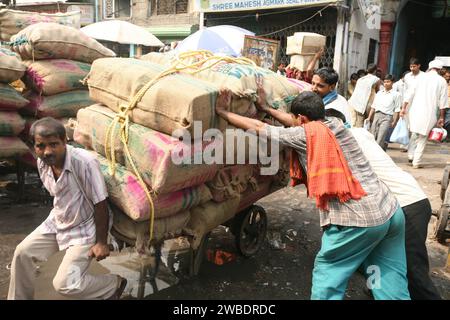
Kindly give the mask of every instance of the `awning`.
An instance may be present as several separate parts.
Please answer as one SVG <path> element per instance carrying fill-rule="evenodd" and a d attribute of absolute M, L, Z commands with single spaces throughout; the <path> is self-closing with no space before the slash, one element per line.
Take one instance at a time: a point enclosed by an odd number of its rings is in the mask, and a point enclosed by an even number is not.
<path fill-rule="evenodd" d="M 309 7 L 321 5 L 325 5 L 339 2 L 339 0 L 194 0 L 194 11 L 201 12 L 229 12 L 233 11 L 256 10 L 282 8 Z"/>
<path fill-rule="evenodd" d="M 16 6 L 21 6 L 40 5 L 44 5 L 61 3 L 65 3 L 67 1 L 65 0 L 16 0 Z"/>
<path fill-rule="evenodd" d="M 198 25 L 170 25 L 166 26 L 155 26 L 147 27 L 146 29 L 158 38 L 163 41 L 176 40 L 181 40 L 198 30 Z"/>

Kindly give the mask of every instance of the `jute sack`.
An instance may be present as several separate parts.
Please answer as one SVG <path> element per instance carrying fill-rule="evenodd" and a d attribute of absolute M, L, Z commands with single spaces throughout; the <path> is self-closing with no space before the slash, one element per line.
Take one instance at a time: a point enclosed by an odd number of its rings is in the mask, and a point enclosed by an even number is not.
<path fill-rule="evenodd" d="M 81 12 L 56 13 L 54 14 L 31 12 L 18 10 L 2 9 L 0 12 L 0 41 L 10 41 L 11 36 L 15 35 L 23 29 L 30 25 L 42 22 L 52 22 L 80 29 Z"/>
<path fill-rule="evenodd" d="M 27 66 L 26 74 L 24 79 L 27 86 L 33 89 L 40 94 L 47 96 L 78 89 L 88 89 L 81 81 L 86 77 L 90 70 L 90 64 L 64 59 L 51 59 L 53 60 L 27 61 L 24 62 Z"/>
<path fill-rule="evenodd" d="M 30 102 L 22 96 L 18 91 L 11 86 L 7 84 L 0 83 L 0 109 L 1 111 L 8 110 L 17 110 L 24 107 L 25 106 Z"/>
<path fill-rule="evenodd" d="M 25 154 L 29 151 L 29 149 L 26 144 L 16 137 L 0 137 L 0 159 L 19 157 Z"/>
<path fill-rule="evenodd" d="M 149 220 L 150 206 L 144 190 L 135 176 L 120 165 L 117 166 L 114 176 L 110 175 L 107 160 L 98 154 L 96 156 L 100 163 L 101 170 L 104 176 L 110 199 L 116 205 L 131 218 L 136 221 Z M 188 188 L 170 193 L 152 196 L 154 207 L 155 218 L 161 218 L 174 215 L 178 212 L 189 209 L 194 206 L 211 200 L 211 194 L 209 190 L 204 184 L 198 187 Z"/>
<path fill-rule="evenodd" d="M 62 118 L 75 117 L 79 109 L 86 107 L 93 104 L 93 102 L 89 97 L 89 92 L 86 90 L 75 90 L 73 91 L 65 92 L 50 96 L 41 96 L 34 92 L 28 92 L 25 96 L 30 102 L 21 111 L 22 114 L 39 118 L 46 117 Z"/>
<path fill-rule="evenodd" d="M 0 136 L 16 136 L 18 135 L 24 130 L 25 126 L 25 121 L 17 112 L 9 111 L 0 111 Z"/>
<path fill-rule="evenodd" d="M 266 93 L 269 104 L 275 109 L 290 110 L 290 105 L 293 100 L 298 94 L 298 90 L 284 77 L 270 70 L 248 64 L 230 63 L 223 61 L 218 63 L 214 60 L 207 61 L 202 65 L 205 69 L 192 75 L 199 79 L 213 83 L 217 86 L 227 88 L 233 92 L 236 96 L 253 101 L 256 99 L 257 86 L 256 77 L 258 76 L 263 78 L 263 86 Z M 142 60 L 149 61 L 160 64 L 166 67 L 176 60 L 176 56 L 162 53 L 150 53 L 141 57 Z M 187 60 L 187 63 L 198 61 L 194 58 Z"/>
<path fill-rule="evenodd" d="M 20 54 L 23 60 L 61 59 L 66 59 L 80 61 L 90 63 L 99 58 L 116 56 L 114 52 L 100 44 L 100 43 L 84 34 L 83 32 L 74 28 L 54 23 L 39 23 L 28 26 L 11 38 L 11 44 L 12 50 Z"/>
<path fill-rule="evenodd" d="M 156 192 L 162 194 L 202 184 L 213 178 L 219 165 L 194 164 L 194 159 L 198 152 L 201 156 L 201 150 L 194 150 L 190 156 L 191 164 L 184 163 L 176 164 L 172 159 L 172 154 L 183 147 L 183 143 L 172 137 L 137 124 L 132 123 L 129 128 L 128 146 L 134 162 L 144 181 Z M 108 129 L 115 115 L 113 111 L 101 105 L 95 105 L 78 111 L 77 118 L 78 123 L 74 135 L 74 141 L 105 156 L 105 140 Z M 131 165 L 124 153 L 123 145 L 119 140 L 119 130 L 116 130 L 114 148 L 117 161 L 125 166 L 129 172 L 133 170 Z M 204 144 L 203 150 L 208 145 Z"/>
<path fill-rule="evenodd" d="M 216 115 L 215 108 L 216 98 L 220 87 L 213 83 L 200 80 L 188 75 L 173 74 L 160 79 L 147 91 L 134 109 L 129 112 L 132 121 L 152 129 L 171 135 L 177 129 L 184 129 L 193 134 L 194 120 L 202 124 L 201 133 L 210 128 L 218 128 L 222 130 L 226 127 L 226 121 Z M 91 98 L 107 106 L 118 113 L 121 105 L 127 106 L 131 100 L 141 88 L 166 69 L 162 66 L 151 62 L 134 59 L 114 58 L 97 59 L 93 64 L 90 73 L 87 78 Z M 251 102 L 247 101 L 238 107 L 233 107 L 231 111 L 243 115 L 248 115 L 255 112 Z"/>
<path fill-rule="evenodd" d="M 254 178 L 257 167 L 256 165 L 235 165 L 225 167 L 219 170 L 213 180 L 206 183 L 211 192 L 214 201 L 218 202 L 222 202 L 226 200 L 237 196 L 245 191 L 250 184 L 257 184 L 256 179 Z"/>
<path fill-rule="evenodd" d="M 0 82 L 7 83 L 13 82 L 21 78 L 25 74 L 26 67 L 17 57 L 15 53 L 6 49 L 0 48 Z"/>
<path fill-rule="evenodd" d="M 210 231 L 229 220 L 237 213 L 237 209 L 241 200 L 240 196 L 237 196 L 219 204 L 213 201 L 210 201 L 202 205 L 200 205 L 191 209 L 191 217 L 186 227 L 189 233 L 191 233 L 194 237 L 192 244 L 192 248 L 196 249 L 200 243 L 203 236 Z"/>
<path fill-rule="evenodd" d="M 128 242 L 134 243 L 135 246 L 138 252 L 144 252 L 145 250 L 144 246 L 146 245 L 149 239 L 150 224 L 149 220 L 138 222 L 132 220 L 118 208 L 115 206 L 111 206 L 113 213 L 113 223 L 112 228 L 123 238 Z M 170 237 L 182 234 L 182 230 L 187 224 L 190 218 L 190 211 L 182 211 L 173 216 L 164 218 L 155 219 L 153 226 L 153 240 L 161 240 Z"/>

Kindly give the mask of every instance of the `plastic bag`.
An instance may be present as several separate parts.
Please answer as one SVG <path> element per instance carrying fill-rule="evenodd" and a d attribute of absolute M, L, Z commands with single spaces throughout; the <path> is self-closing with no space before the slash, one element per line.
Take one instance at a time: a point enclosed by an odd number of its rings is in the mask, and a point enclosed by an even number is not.
<path fill-rule="evenodd" d="M 398 122 L 392 133 L 390 140 L 390 142 L 394 143 L 398 143 L 404 145 L 408 145 L 409 143 L 409 130 L 408 130 L 406 121 L 405 121 L 402 117 Z"/>

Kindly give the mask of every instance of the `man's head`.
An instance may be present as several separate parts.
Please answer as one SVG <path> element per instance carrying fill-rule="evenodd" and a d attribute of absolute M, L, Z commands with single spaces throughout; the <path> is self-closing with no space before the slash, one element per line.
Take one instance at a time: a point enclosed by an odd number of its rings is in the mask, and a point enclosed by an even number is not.
<path fill-rule="evenodd" d="M 448 83 L 450 84 L 450 69 L 445 69 L 445 72 L 443 76 L 444 78 L 447 82 Z"/>
<path fill-rule="evenodd" d="M 36 154 L 44 163 L 50 166 L 61 166 L 64 164 L 66 148 L 66 132 L 64 126 L 55 119 L 48 117 L 35 121 L 30 129 L 30 137 L 33 143 Z"/>
<path fill-rule="evenodd" d="M 390 74 L 387 74 L 384 78 L 384 88 L 388 91 L 392 89 L 394 82 L 394 76 Z"/>
<path fill-rule="evenodd" d="M 376 64 L 369 64 L 367 68 L 367 74 L 374 74 L 376 73 L 378 68 Z"/>
<path fill-rule="evenodd" d="M 366 70 L 362 69 L 361 69 L 357 71 L 358 78 L 361 78 L 367 75 L 367 74 Z"/>
<path fill-rule="evenodd" d="M 419 59 L 417 58 L 411 58 L 410 61 L 410 71 L 415 75 L 416 75 L 420 72 L 421 64 Z"/>
<path fill-rule="evenodd" d="M 325 107 L 321 97 L 313 92 L 305 91 L 298 95 L 294 100 L 291 107 L 291 112 L 296 116 L 300 118 L 303 123 L 305 122 L 321 120 L 325 118 Z"/>
<path fill-rule="evenodd" d="M 359 78 L 359 77 L 357 73 L 353 73 L 350 78 L 350 81 L 353 86 L 355 86 Z"/>
<path fill-rule="evenodd" d="M 432 61 L 429 64 L 429 70 L 436 70 L 438 72 L 443 69 L 444 65 L 444 63 L 440 60 L 437 59 Z"/>
<path fill-rule="evenodd" d="M 381 79 L 383 78 L 383 73 L 381 69 L 377 69 L 377 71 L 375 73 L 376 76 Z"/>
<path fill-rule="evenodd" d="M 337 72 L 333 69 L 324 67 L 315 71 L 311 82 L 312 84 L 312 91 L 318 94 L 322 98 L 328 94 L 336 89 L 336 85 L 339 79 Z"/>

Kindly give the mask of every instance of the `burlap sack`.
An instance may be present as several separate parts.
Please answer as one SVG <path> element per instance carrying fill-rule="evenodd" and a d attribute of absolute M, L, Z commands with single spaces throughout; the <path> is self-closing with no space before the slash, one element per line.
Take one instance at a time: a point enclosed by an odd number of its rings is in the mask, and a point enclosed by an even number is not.
<path fill-rule="evenodd" d="M 220 62 L 214 65 L 214 60 L 205 63 L 204 67 L 210 66 L 210 68 L 194 74 L 196 78 L 213 83 L 218 86 L 230 89 L 236 96 L 251 100 L 255 100 L 257 87 L 256 80 L 257 75 L 263 77 L 263 86 L 266 93 L 269 104 L 275 109 L 290 110 L 290 104 L 298 94 L 298 90 L 284 77 L 270 70 L 254 66 L 235 63 Z M 142 60 L 149 61 L 160 64 L 167 67 L 174 61 L 169 54 L 159 53 L 150 53 L 141 57 Z M 195 62 L 194 58 L 191 62 Z"/>
<path fill-rule="evenodd" d="M 186 227 L 194 237 L 192 244 L 193 249 L 198 247 L 203 236 L 210 231 L 232 218 L 237 212 L 241 197 L 237 196 L 219 204 L 213 201 L 210 201 L 204 204 L 191 209 L 191 217 Z"/>
<path fill-rule="evenodd" d="M 6 83 L 10 83 L 15 81 L 21 78 L 24 74 L 26 67 L 17 57 L 15 53 L 6 49 L 0 48 L 0 82 Z"/>
<path fill-rule="evenodd" d="M 170 135 L 177 129 L 184 129 L 193 134 L 194 120 L 202 123 L 202 132 L 210 128 L 218 128 L 222 130 L 226 127 L 226 121 L 216 115 L 215 108 L 216 98 L 220 87 L 211 82 L 205 82 L 188 75 L 179 75 L 175 74 L 164 77 L 155 83 L 145 94 L 135 108 L 130 112 L 131 120 L 136 123 Z M 92 99 L 107 106 L 116 112 L 120 110 L 121 105 L 127 106 L 129 102 L 143 86 L 165 70 L 162 66 L 151 62 L 133 59 L 106 58 L 97 60 L 92 65 L 87 81 Z M 254 116 L 257 112 L 252 103 L 244 99 L 245 103 L 233 107 L 231 111 L 244 115 Z"/>
<path fill-rule="evenodd" d="M 29 149 L 26 144 L 16 137 L 0 137 L 0 159 L 6 159 L 10 158 L 19 157 L 25 154 L 29 151 Z"/>
<path fill-rule="evenodd" d="M 89 97 L 89 92 L 86 90 L 75 90 L 73 91 L 65 92 L 50 96 L 41 96 L 34 92 L 29 92 L 24 96 L 30 101 L 20 112 L 24 115 L 40 118 L 49 116 L 50 117 L 59 118 L 76 117 L 78 110 L 93 104 L 93 102 Z"/>
<path fill-rule="evenodd" d="M 18 135 L 24 130 L 25 126 L 25 121 L 17 112 L 11 111 L 0 111 L 0 136 L 16 136 Z"/>
<path fill-rule="evenodd" d="M 37 23 L 27 27 L 11 38 L 11 44 L 12 50 L 20 54 L 23 60 L 58 59 L 66 59 L 80 61 L 90 63 L 99 58 L 116 56 L 114 52 L 100 44 L 100 43 L 84 34 L 83 32 L 74 28 L 54 23 Z"/>
<path fill-rule="evenodd" d="M 178 139 L 152 130 L 137 124 L 132 124 L 129 128 L 129 138 L 128 145 L 134 161 L 145 182 L 157 193 L 166 193 L 194 186 L 199 185 L 213 178 L 216 173 L 218 165 L 194 164 L 193 159 L 196 155 L 192 153 L 192 164 L 175 164 L 172 158 L 172 153 L 179 149 L 182 144 Z M 109 109 L 100 105 L 96 105 L 80 110 L 77 115 L 77 127 L 73 137 L 76 142 L 105 156 L 105 140 L 108 128 L 111 123 L 115 113 Z M 116 156 L 117 161 L 125 166 L 128 170 L 132 171 L 132 167 L 128 160 L 125 156 L 122 143 L 119 142 L 118 130 L 116 130 L 116 140 L 115 144 Z"/>
<path fill-rule="evenodd" d="M 17 110 L 26 106 L 29 102 L 27 99 L 23 98 L 21 94 L 15 89 L 11 86 L 7 84 L 0 83 L 0 109 L 1 111 L 8 110 Z"/>
<path fill-rule="evenodd" d="M 81 81 L 86 77 L 90 70 L 90 64 L 70 60 L 60 59 L 51 59 L 53 60 L 29 61 L 25 61 L 27 68 L 24 80 L 28 87 L 43 95 L 48 96 L 78 89 L 88 89 Z"/>
<path fill-rule="evenodd" d="M 226 200 L 237 196 L 244 192 L 248 187 L 250 183 L 256 186 L 257 182 L 255 178 L 257 167 L 256 165 L 235 165 L 225 167 L 219 170 L 213 180 L 206 183 L 211 192 L 214 201 L 218 202 L 222 202 Z"/>
<path fill-rule="evenodd" d="M 18 10 L 2 9 L 0 12 L 0 41 L 10 41 L 11 37 L 30 25 L 42 22 L 50 23 L 51 22 L 72 27 L 79 29 L 80 27 L 81 13 L 78 11 L 74 12 L 50 14 L 46 13 L 31 12 Z"/>
<path fill-rule="evenodd" d="M 114 177 L 110 175 L 107 160 L 96 153 L 107 186 L 109 197 L 113 203 L 131 218 L 136 221 L 142 221 L 150 218 L 149 213 L 150 205 L 143 189 L 135 176 L 121 165 L 117 165 Z M 197 187 L 189 188 L 165 194 L 155 195 L 152 196 L 155 214 L 155 218 L 161 218 L 171 216 L 183 210 L 187 210 L 196 205 L 207 202 L 211 199 L 211 194 L 209 190 L 204 184 Z"/>
<path fill-rule="evenodd" d="M 144 252 L 145 248 L 144 247 L 149 239 L 150 227 L 150 222 L 149 220 L 138 222 L 132 220 L 119 209 L 115 206 L 111 206 L 113 213 L 113 230 L 120 234 L 121 237 L 128 242 L 134 244 L 138 252 Z M 153 240 L 160 240 L 181 234 L 183 229 L 187 224 L 190 218 L 190 211 L 182 211 L 173 216 L 154 220 L 153 229 Z"/>

